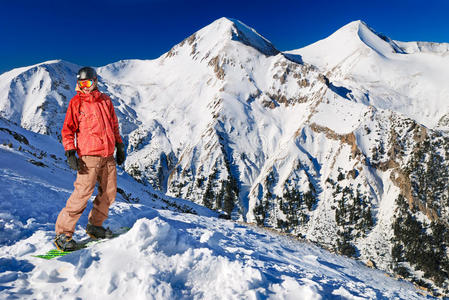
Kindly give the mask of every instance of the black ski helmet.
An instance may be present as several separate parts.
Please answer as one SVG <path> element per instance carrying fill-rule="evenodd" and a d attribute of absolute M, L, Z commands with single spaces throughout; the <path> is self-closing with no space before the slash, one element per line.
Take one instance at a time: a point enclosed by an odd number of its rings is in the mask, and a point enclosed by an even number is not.
<path fill-rule="evenodd" d="M 77 76 L 77 80 L 82 80 L 97 79 L 97 74 L 95 70 L 93 68 L 89 67 L 82 67 L 78 72 Z"/>

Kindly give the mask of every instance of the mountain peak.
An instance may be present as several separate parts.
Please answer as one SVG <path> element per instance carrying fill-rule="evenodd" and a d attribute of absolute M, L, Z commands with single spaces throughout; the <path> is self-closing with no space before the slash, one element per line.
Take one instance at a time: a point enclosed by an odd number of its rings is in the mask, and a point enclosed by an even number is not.
<path fill-rule="evenodd" d="M 255 30 L 237 19 L 223 17 L 219 19 L 197 32 L 198 35 L 206 36 L 211 39 L 216 40 L 217 38 L 225 41 L 226 42 L 230 40 L 237 41 L 254 48 L 265 55 L 269 56 L 278 54 L 279 52 L 271 42 L 260 34 Z"/>
<path fill-rule="evenodd" d="M 184 47 L 186 40 L 191 47 L 195 46 L 191 53 L 194 54 L 198 51 L 206 53 L 217 47 L 221 49 L 229 43 L 229 41 L 236 41 L 253 48 L 265 55 L 270 56 L 278 54 L 280 51 L 267 39 L 253 29 L 237 19 L 223 17 L 216 20 L 193 34 L 178 45 L 174 47 L 174 50 L 178 46 Z"/>
<path fill-rule="evenodd" d="M 362 20 L 356 20 L 347 24 L 340 29 L 347 28 L 354 28 L 358 30 L 360 27 L 369 28 L 371 28 Z"/>
<path fill-rule="evenodd" d="M 344 32 L 354 34 L 359 34 L 357 33 L 361 30 L 367 30 L 377 35 L 376 31 L 372 28 L 365 22 L 362 20 L 355 20 L 343 26 L 336 31 L 331 36 L 337 33 L 341 33 Z"/>
<path fill-rule="evenodd" d="M 338 35 L 340 38 L 345 35 L 349 35 L 350 37 L 362 42 L 365 45 L 369 47 L 373 50 L 382 55 L 386 55 L 390 53 L 404 53 L 403 49 L 397 45 L 395 41 L 384 35 L 377 32 L 363 21 L 362 20 L 358 20 L 349 23 L 338 30 L 331 36 Z"/>
<path fill-rule="evenodd" d="M 378 33 L 362 20 L 357 20 L 347 24 L 336 31 L 328 37 L 303 48 L 286 52 L 286 53 L 300 55 L 307 62 L 326 69 L 331 69 L 354 55 L 368 55 L 373 52 L 382 57 L 388 57 L 397 53 L 402 54 L 407 53 L 397 42 L 382 34 Z"/>

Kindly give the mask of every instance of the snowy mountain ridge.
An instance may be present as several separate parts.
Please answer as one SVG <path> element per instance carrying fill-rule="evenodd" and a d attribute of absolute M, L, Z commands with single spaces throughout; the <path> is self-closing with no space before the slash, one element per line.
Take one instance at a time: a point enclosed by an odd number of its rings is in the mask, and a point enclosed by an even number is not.
<path fill-rule="evenodd" d="M 449 74 L 448 44 L 394 41 L 377 33 L 361 21 L 351 22 L 329 37 L 302 49 L 280 53 L 273 44 L 240 21 L 222 18 L 193 34 L 156 60 L 126 60 L 98 68 L 100 89 L 110 94 L 116 109 L 128 152 L 125 170 L 138 181 L 175 197 L 181 197 L 229 215 L 233 218 L 276 228 L 318 243 L 340 253 L 373 262 L 380 268 L 442 291 L 447 291 L 448 200 L 447 183 L 449 111 L 444 104 L 449 92 L 444 80 Z M 61 61 L 53 61 L 0 74 L 0 115 L 24 128 L 58 138 L 68 100 L 74 93 L 69 83 L 74 83 L 77 66 Z M 415 255 L 416 245 L 424 245 L 423 255 Z M 432 263 L 424 262 L 424 257 L 433 257 Z"/>
<path fill-rule="evenodd" d="M 444 121 L 447 117 L 448 112 L 445 105 L 445 100 L 449 95 L 449 90 L 445 84 L 445 79 L 449 75 L 447 68 L 449 61 L 449 44 L 443 44 L 420 42 L 404 42 L 394 41 L 382 35 L 378 34 L 362 22 L 356 21 L 345 26 L 327 38 L 304 48 L 286 52 L 291 54 L 300 55 L 304 61 L 317 66 L 333 83 L 342 85 L 352 91 L 351 95 L 353 99 L 378 108 L 393 110 L 409 117 L 428 127 L 433 128 L 447 129 Z"/>

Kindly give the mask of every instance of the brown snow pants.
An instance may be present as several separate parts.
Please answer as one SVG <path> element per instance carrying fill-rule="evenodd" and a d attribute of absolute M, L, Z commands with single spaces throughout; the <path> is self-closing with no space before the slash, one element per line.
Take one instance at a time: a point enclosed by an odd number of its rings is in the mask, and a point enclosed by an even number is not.
<path fill-rule="evenodd" d="M 96 226 L 101 226 L 108 216 L 109 207 L 115 200 L 117 189 L 117 178 L 116 163 L 113 156 L 108 157 L 90 156 L 83 156 L 78 160 L 80 166 L 78 171 L 76 180 L 74 184 L 75 189 L 67 201 L 66 205 L 61 211 L 57 219 L 55 228 L 56 234 L 65 234 L 72 237 L 76 224 L 85 209 L 90 198 L 95 188 L 97 181 L 99 184 L 98 189 L 98 193 L 93 202 L 93 207 L 88 217 L 89 223 Z"/>

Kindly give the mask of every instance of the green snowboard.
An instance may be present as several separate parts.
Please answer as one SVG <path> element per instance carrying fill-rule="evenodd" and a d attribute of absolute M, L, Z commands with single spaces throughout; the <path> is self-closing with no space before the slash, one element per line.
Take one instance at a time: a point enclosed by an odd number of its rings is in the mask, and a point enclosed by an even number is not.
<path fill-rule="evenodd" d="M 107 241 L 116 237 L 130 230 L 130 228 L 128 227 L 121 227 L 118 233 L 114 233 L 112 237 L 108 239 L 97 239 L 87 238 L 78 242 L 78 246 L 76 250 L 72 251 L 64 251 L 57 249 L 52 249 L 47 252 L 47 253 L 39 255 L 33 255 L 33 257 L 36 257 L 48 260 L 58 257 L 64 256 L 73 252 L 83 249 L 87 248 L 95 244 Z"/>

